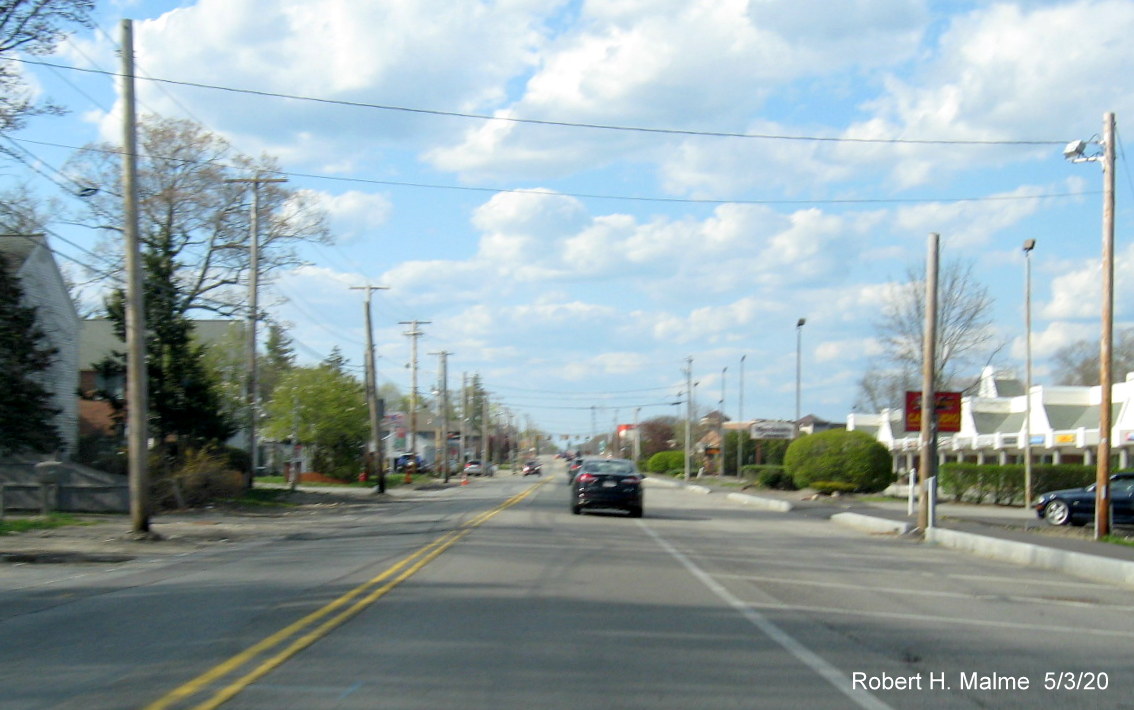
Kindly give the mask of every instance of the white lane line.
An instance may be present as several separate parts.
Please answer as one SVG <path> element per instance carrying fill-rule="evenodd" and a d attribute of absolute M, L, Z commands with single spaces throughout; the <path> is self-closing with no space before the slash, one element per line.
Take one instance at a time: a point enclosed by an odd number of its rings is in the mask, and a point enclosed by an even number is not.
<path fill-rule="evenodd" d="M 1065 634 L 1071 636 L 1079 636 L 1090 635 L 1108 637 L 1134 638 L 1134 631 L 1129 631 L 1102 629 L 1085 629 L 1081 627 L 1052 626 L 1043 624 L 1007 622 L 983 619 L 963 619 L 951 617 L 932 616 L 924 613 L 876 612 L 830 607 L 797 605 L 777 603 L 749 602 L 747 607 L 798 612 L 802 613 L 853 616 L 882 619 L 894 619 L 913 622 L 921 625 L 928 624 L 937 629 L 947 626 L 990 628 L 997 628 L 1023 632 L 1034 632 L 1048 638 L 1054 634 Z"/>
<path fill-rule="evenodd" d="M 1134 606 L 1113 604 L 1096 600 L 1056 599 L 1039 596 L 954 592 L 935 590 L 916 590 L 918 598 L 935 597 L 955 599 L 965 599 L 989 602 L 999 601 L 1030 604 L 1041 604 L 1045 606 L 1062 606 L 1126 612 L 1134 612 Z M 902 597 L 909 597 L 911 590 L 904 588 L 881 587 L 857 584 L 775 577 L 763 575 L 717 574 L 716 578 L 727 579 L 738 579 L 753 582 L 761 582 L 793 586 L 826 588 L 856 591 L 870 594 L 889 593 Z"/>
<path fill-rule="evenodd" d="M 867 691 L 853 689 L 850 678 L 837 668 L 813 652 L 753 608 L 736 597 L 693 562 L 640 520 L 638 525 L 667 552 L 723 601 L 734 609 L 753 625 L 822 677 L 835 688 L 864 710 L 893 710 L 890 706 Z"/>

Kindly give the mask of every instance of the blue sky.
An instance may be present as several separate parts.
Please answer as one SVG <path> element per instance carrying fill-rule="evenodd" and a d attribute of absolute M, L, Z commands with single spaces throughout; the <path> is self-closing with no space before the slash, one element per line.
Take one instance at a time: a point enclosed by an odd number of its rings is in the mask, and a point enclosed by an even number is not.
<path fill-rule="evenodd" d="M 370 283 L 391 287 L 373 296 L 380 379 L 408 389 L 409 342 L 399 321 L 426 320 L 420 352 L 450 351 L 450 386 L 477 372 L 494 396 L 550 433 L 580 436 L 634 419 L 674 413 L 686 358 L 692 357 L 700 411 L 718 406 L 736 418 L 744 356 L 744 417 L 792 418 L 795 405 L 796 321 L 803 316 L 802 411 L 838 421 L 851 412 L 861 375 L 879 355 L 874 326 L 891 285 L 924 260 L 927 234 L 941 233 L 943 260 L 967 260 L 994 298 L 996 333 L 1005 345 L 992 364 L 1023 372 L 1023 240 L 1035 239 L 1033 328 L 1037 383 L 1051 383 L 1050 354 L 1072 341 L 1098 337 L 1101 181 L 1098 165 L 1065 163 L 1061 144 L 1100 133 L 1104 111 L 1118 113 L 1119 139 L 1116 318 L 1129 325 L 1134 257 L 1126 226 L 1134 185 L 1123 160 L 1123 120 L 1134 115 L 1134 2 L 1097 0 L 982 3 L 852 0 L 835 4 L 819 0 L 498 0 L 204 0 L 100 3 L 97 30 L 80 32 L 49 60 L 76 69 L 25 68 L 43 95 L 71 109 L 67 116 L 39 118 L 17 136 L 50 176 L 78 145 L 120 137 L 117 97 L 111 78 L 74 69 L 116 70 L 120 19 L 133 18 L 139 74 L 171 80 L 392 107 L 569 124 L 551 125 L 345 106 L 144 82 L 138 84 L 141 111 L 195 119 L 246 154 L 278 156 L 293 188 L 312 191 L 330 215 L 337 244 L 305 251 L 310 265 L 280 276 L 272 287 L 272 317 L 289 324 L 302 358 L 315 361 L 338 345 L 355 366 L 363 361 L 362 295 L 348 287 Z M 99 236 L 59 224 L 56 250 L 81 262 Z M 35 182 L 46 195 L 60 190 L 18 164 L 5 167 L 5 179 Z M 422 356 L 420 382 L 434 382 L 438 360 Z"/>

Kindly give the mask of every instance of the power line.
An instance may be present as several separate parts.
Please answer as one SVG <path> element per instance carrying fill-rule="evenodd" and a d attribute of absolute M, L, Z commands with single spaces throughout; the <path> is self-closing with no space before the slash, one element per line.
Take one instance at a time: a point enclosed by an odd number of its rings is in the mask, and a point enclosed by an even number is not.
<path fill-rule="evenodd" d="M 136 77 L 151 82 L 249 95 L 350 107 L 487 121 L 496 121 L 522 124 L 626 132 L 704 137 L 730 138 L 809 142 L 916 145 L 1033 146 L 1064 145 L 1066 141 L 1058 140 L 988 140 L 952 139 L 862 138 L 727 132 L 617 125 L 512 117 L 340 100 L 217 85 L 153 77 Z M 32 65 L 118 77 L 118 73 L 100 69 L 83 68 L 24 58 L 2 57 L 9 60 Z"/>
<path fill-rule="evenodd" d="M 540 197 L 566 197 L 637 202 L 719 205 L 731 204 L 752 205 L 769 205 L 910 204 L 1017 201 L 1062 198 L 1075 198 L 1100 194 L 1100 190 L 1087 190 L 1055 193 L 1017 194 L 970 197 L 879 198 L 789 199 L 718 199 L 615 195 L 608 194 L 549 191 L 538 189 L 437 184 L 325 175 L 265 169 L 264 174 L 338 182 L 423 189 L 489 193 L 525 194 Z M 88 146 L 82 147 L 23 138 L 10 138 L 9 140 L 53 147 L 113 154 L 119 154 L 121 150 Z M 217 161 L 194 161 L 186 159 L 141 154 L 146 157 L 191 164 L 212 164 L 237 168 Z"/>

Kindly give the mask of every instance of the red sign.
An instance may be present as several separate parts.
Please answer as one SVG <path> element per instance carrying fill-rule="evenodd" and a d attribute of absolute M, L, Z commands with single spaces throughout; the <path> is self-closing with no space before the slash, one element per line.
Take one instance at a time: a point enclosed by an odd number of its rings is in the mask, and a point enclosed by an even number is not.
<path fill-rule="evenodd" d="M 937 427 L 938 432 L 954 433 L 961 431 L 961 402 L 962 394 L 958 392 L 935 392 Z M 905 426 L 906 431 L 920 431 L 922 427 L 922 393 L 918 391 L 906 391 Z"/>

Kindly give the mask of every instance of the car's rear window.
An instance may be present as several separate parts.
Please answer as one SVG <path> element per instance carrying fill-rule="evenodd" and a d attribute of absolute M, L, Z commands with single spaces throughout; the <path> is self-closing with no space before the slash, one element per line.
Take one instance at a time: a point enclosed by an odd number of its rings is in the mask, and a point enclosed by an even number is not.
<path fill-rule="evenodd" d="M 633 464 L 627 462 L 615 461 L 599 461 L 595 462 L 587 462 L 584 467 L 588 473 L 611 474 L 625 475 L 636 473 Z"/>

